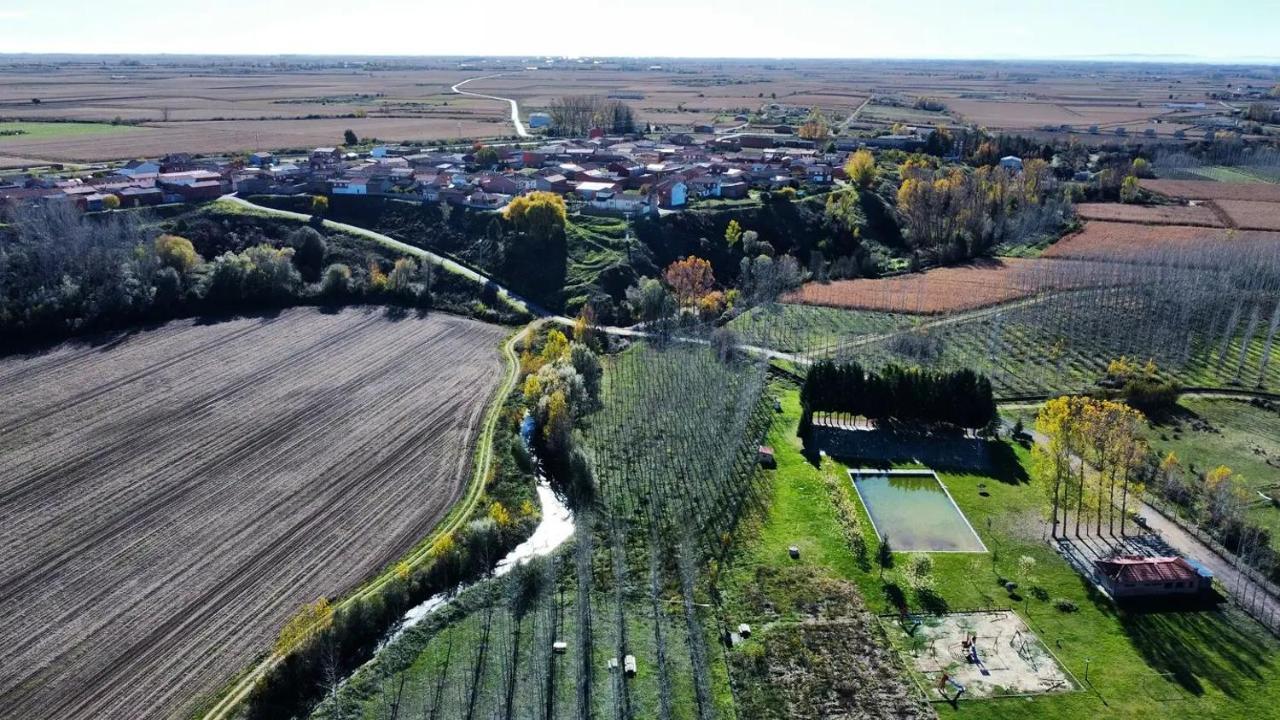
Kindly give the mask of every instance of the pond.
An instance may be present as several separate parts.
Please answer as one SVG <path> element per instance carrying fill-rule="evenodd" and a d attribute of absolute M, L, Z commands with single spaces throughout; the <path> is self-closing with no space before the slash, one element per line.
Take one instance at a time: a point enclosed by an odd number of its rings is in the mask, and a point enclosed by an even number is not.
<path fill-rule="evenodd" d="M 893 470 L 855 469 L 849 471 L 853 484 L 869 514 L 876 532 L 880 538 L 887 537 L 893 551 L 956 552 L 987 552 L 986 548 L 935 473 L 927 470 Z"/>

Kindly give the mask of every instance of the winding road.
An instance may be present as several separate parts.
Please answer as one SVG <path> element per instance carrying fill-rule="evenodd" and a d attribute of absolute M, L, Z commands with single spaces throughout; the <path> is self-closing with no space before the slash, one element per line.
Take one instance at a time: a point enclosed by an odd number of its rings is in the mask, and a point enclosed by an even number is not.
<path fill-rule="evenodd" d="M 511 73 L 499 73 L 490 75 L 466 79 L 452 86 L 451 90 L 456 94 L 510 103 L 512 122 L 519 137 L 524 138 L 530 137 L 530 133 L 526 129 L 520 118 L 518 102 L 514 99 L 482 93 L 472 92 L 460 89 L 463 85 L 473 82 L 503 76 Z"/>

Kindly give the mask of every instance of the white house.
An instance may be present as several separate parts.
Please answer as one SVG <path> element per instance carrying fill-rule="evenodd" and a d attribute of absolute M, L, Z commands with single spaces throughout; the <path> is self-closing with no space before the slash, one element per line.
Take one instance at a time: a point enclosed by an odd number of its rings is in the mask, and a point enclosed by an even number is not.
<path fill-rule="evenodd" d="M 1001 167 L 1014 172 L 1021 172 L 1023 169 L 1023 163 L 1022 159 L 1016 156 L 1004 156 L 999 162 Z"/>
<path fill-rule="evenodd" d="M 118 174 L 130 177 L 135 177 L 139 175 L 155 175 L 160 173 L 160 165 L 156 162 L 148 160 L 135 160 L 128 163 L 117 171 Z"/>

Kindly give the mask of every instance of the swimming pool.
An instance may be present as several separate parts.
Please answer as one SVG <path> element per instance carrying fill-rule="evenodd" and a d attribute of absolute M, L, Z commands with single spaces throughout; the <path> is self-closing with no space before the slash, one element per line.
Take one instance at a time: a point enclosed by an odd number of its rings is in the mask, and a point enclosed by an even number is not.
<path fill-rule="evenodd" d="M 881 539 L 888 537 L 890 547 L 895 551 L 957 552 L 987 552 L 986 548 L 935 473 L 928 470 L 895 470 L 851 469 L 849 473 L 854 486 L 869 514 L 875 530 Z"/>

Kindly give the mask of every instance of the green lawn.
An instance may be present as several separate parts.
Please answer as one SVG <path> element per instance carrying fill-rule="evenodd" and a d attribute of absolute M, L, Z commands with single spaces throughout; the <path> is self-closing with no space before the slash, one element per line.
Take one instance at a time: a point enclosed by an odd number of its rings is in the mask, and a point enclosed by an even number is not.
<path fill-rule="evenodd" d="M 69 137 L 118 134 L 138 131 L 139 128 L 127 125 L 113 125 L 105 123 L 57 122 L 0 122 L 0 143 L 11 142 L 19 142 Z M 3 134 L 7 131 L 20 131 L 20 134 L 13 135 Z"/>
<path fill-rule="evenodd" d="M 1026 475 L 1029 456 L 1023 447 L 993 445 L 991 470 L 935 469 L 992 553 L 933 555 L 936 597 L 921 596 L 905 588 L 906 600 L 917 610 L 923 602 L 952 609 L 995 606 L 1015 609 L 1076 677 L 1084 679 L 1086 659 L 1090 661 L 1089 684 L 1080 692 L 1021 699 L 962 701 L 957 711 L 944 704 L 935 706 L 942 717 L 1083 719 L 1156 717 L 1165 714 L 1209 718 L 1268 718 L 1280 701 L 1280 645 L 1249 620 L 1229 610 L 1145 614 L 1120 611 L 1095 591 L 1043 540 L 1042 492 Z M 781 573 L 798 564 L 820 581 L 844 580 L 856 584 L 872 611 L 887 611 L 886 587 L 892 582 L 905 589 L 898 566 L 880 576 L 868 519 L 849 483 L 838 483 L 839 505 L 854 511 L 871 556 L 862 559 L 852 550 L 824 474 L 807 459 L 795 434 L 800 409 L 795 386 L 776 384 L 772 392 L 782 397 L 784 412 L 776 416 L 769 438 L 779 465 L 773 476 L 771 502 L 739 541 L 739 549 L 724 573 L 726 614 L 745 613 L 748 598 L 769 591 L 778 607 L 785 608 L 809 590 L 802 583 L 759 589 L 761 569 Z M 996 581 L 999 577 L 1012 577 L 1025 588 L 1040 588 L 1015 601 Z M 1036 559 L 1032 577 L 1020 577 L 1018 558 L 1025 555 Z M 1053 606 L 1059 597 L 1075 603 L 1079 611 L 1065 614 Z M 827 473 L 862 463 L 843 457 Z M 801 548 L 801 560 L 792 562 L 786 553 L 790 544 Z M 978 484 L 985 484 L 989 497 L 978 494 Z"/>

